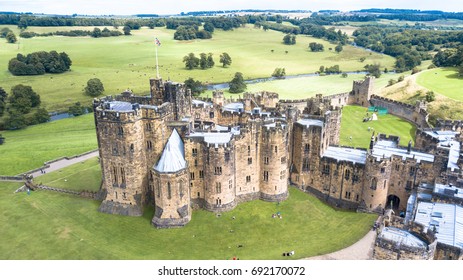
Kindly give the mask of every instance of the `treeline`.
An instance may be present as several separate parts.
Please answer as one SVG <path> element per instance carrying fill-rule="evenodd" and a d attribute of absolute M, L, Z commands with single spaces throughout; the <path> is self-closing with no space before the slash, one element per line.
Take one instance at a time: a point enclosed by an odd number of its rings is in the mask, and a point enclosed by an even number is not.
<path fill-rule="evenodd" d="M 421 64 L 422 60 L 432 59 L 431 51 L 436 51 L 441 47 L 450 47 L 463 43 L 463 32 L 449 32 L 407 29 L 392 27 L 381 27 L 369 26 L 360 28 L 353 33 L 354 41 L 356 45 L 395 57 L 396 59 L 395 67 L 398 72 L 409 70 Z"/>
<path fill-rule="evenodd" d="M 105 37 L 120 36 L 124 34 L 118 30 L 109 30 L 107 27 L 102 30 L 96 27 L 93 31 L 85 30 L 80 30 L 60 31 L 44 33 L 38 33 L 34 32 L 26 31 L 21 32 L 19 36 L 22 38 L 45 37 L 54 36 L 82 37 L 89 36 L 96 38 Z"/>
<path fill-rule="evenodd" d="M 9 62 L 8 66 L 8 70 L 14 75 L 20 76 L 23 75 L 41 75 L 47 73 L 62 73 L 69 70 L 72 62 L 68 55 L 64 52 L 59 53 L 55 51 L 47 52 L 42 51 L 29 54 L 25 56 L 21 54 L 17 54 L 16 58 L 12 58 Z"/>

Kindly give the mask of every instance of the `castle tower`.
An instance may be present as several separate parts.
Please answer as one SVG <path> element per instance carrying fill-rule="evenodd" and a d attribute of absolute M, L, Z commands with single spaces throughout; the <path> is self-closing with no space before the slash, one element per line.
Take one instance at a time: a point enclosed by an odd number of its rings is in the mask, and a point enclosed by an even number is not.
<path fill-rule="evenodd" d="M 370 76 L 365 79 L 366 80 L 360 81 L 354 81 L 353 84 L 353 88 L 349 96 L 349 99 L 348 104 L 355 104 L 360 105 L 366 107 L 370 106 L 370 99 L 373 92 L 374 82 L 374 77 Z"/>
<path fill-rule="evenodd" d="M 276 123 L 262 126 L 261 154 L 262 160 L 261 168 L 260 195 L 262 200 L 271 201 L 281 201 L 287 198 L 288 194 L 288 168 L 287 170 L 288 152 L 287 125 L 277 121 Z"/>
<path fill-rule="evenodd" d="M 222 91 L 213 91 L 213 104 L 221 106 L 223 106 L 225 105 L 224 101 L 224 95 Z"/>
<path fill-rule="evenodd" d="M 183 142 L 178 132 L 174 129 L 157 164 L 153 168 L 152 172 L 154 180 L 154 191 L 155 213 L 151 223 L 158 228 L 164 228 L 184 226 L 191 220 L 190 195 L 188 165 L 184 157 L 184 147 Z"/>
<path fill-rule="evenodd" d="M 364 175 L 363 193 L 362 200 L 361 206 L 366 208 L 366 210 L 380 213 L 386 208 L 390 208 L 390 205 L 386 205 L 388 196 L 389 188 L 389 182 L 391 174 L 391 159 L 379 159 L 372 155 L 368 155 L 367 157 Z"/>

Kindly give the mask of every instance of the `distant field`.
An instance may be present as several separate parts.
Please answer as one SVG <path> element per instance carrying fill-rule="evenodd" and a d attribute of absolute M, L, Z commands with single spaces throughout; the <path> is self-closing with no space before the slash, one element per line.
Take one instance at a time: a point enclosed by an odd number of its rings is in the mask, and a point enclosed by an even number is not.
<path fill-rule="evenodd" d="M 303 99 L 311 97 L 317 94 L 329 95 L 339 93 L 348 92 L 352 90 L 353 81 L 358 80 L 363 80 L 366 76 L 363 74 L 349 74 L 348 77 L 344 78 L 337 74 L 335 75 L 304 77 L 269 81 L 253 84 L 248 84 L 246 92 L 252 92 L 252 93 L 264 91 L 274 92 L 278 93 L 280 99 Z M 375 79 L 374 86 L 375 90 L 385 87 L 390 79 L 396 79 L 404 73 L 400 74 L 383 74 L 380 78 Z M 229 94 L 227 89 L 223 92 L 227 98 L 231 97 L 236 98 L 237 94 Z M 207 97 L 212 97 L 212 91 L 207 91 L 201 95 Z"/>
<path fill-rule="evenodd" d="M 379 116 L 377 121 L 363 122 L 363 119 L 367 112 L 367 108 L 356 106 L 343 106 L 340 138 L 340 145 L 363 148 L 368 148 L 373 131 L 377 134 L 380 133 L 388 135 L 400 136 L 400 146 L 407 146 L 409 140 L 415 141 L 415 137 L 416 127 L 412 124 L 408 122 L 390 114 Z"/>
<path fill-rule="evenodd" d="M 215 213 L 200 210 L 194 211 L 191 222 L 183 228 L 175 229 L 155 229 L 150 223 L 153 213 L 153 208 L 147 209 L 142 217 L 132 217 L 104 214 L 97 211 L 100 202 L 64 194 L 44 191 L 35 191 L 28 195 L 24 193 L 13 193 L 21 184 L 0 182 L 0 189 L 0 237 L 0 260 L 141 260 L 229 260 L 235 257 L 245 260 L 291 260 L 333 252 L 353 244 L 365 235 L 370 229 L 377 216 L 372 214 L 338 211 L 323 203 L 314 197 L 291 187 L 289 199 L 279 204 L 261 201 L 257 201 L 242 203 L 234 210 L 224 213 L 218 218 Z M 296 255 L 284 258 L 281 253 L 294 250 Z M 284 219 L 272 219 L 272 214 L 280 211 Z"/>
<path fill-rule="evenodd" d="M 459 76 L 457 69 L 453 68 L 437 68 L 420 72 L 416 80 L 418 84 L 431 90 L 436 93 L 458 101 L 463 101 L 463 77 Z"/>
<path fill-rule="evenodd" d="M 285 67 L 287 75 L 306 73 L 314 73 L 321 65 L 328 66 L 338 64 L 343 71 L 351 71 L 362 70 L 365 64 L 378 63 L 391 69 L 395 60 L 392 57 L 368 52 L 351 46 L 345 46 L 344 51 L 339 54 L 332 50 L 336 46 L 325 41 L 301 35 L 297 36 L 297 45 L 287 46 L 282 43 L 283 34 L 272 30 L 266 31 L 249 26 L 231 31 L 216 30 L 212 40 L 173 41 L 174 30 L 160 28 L 152 30 L 145 28 L 132 32 L 134 36 L 124 36 L 108 38 L 73 37 L 37 37 L 29 39 L 20 39 L 19 44 L 8 44 L 4 41 L 0 41 L 0 85 L 8 91 L 15 85 L 20 83 L 32 86 L 35 91 L 41 95 L 43 105 L 50 111 L 65 110 L 72 104 L 78 101 L 89 104 L 91 98 L 82 94 L 88 79 L 96 77 L 101 79 L 105 87 L 105 95 L 115 95 L 128 88 L 136 94 L 146 94 L 149 90 L 149 78 L 156 75 L 154 37 L 159 38 L 162 44 L 158 51 L 161 76 L 165 79 L 182 82 L 189 77 L 208 83 L 226 82 L 231 80 L 235 72 L 242 72 L 246 79 L 270 77 L 276 67 Z M 25 54 L 41 50 L 50 51 L 67 52 L 73 62 L 70 72 L 57 75 L 51 75 L 20 77 L 12 76 L 7 70 L 8 61 L 19 52 Z M 198 56 L 202 52 L 213 53 L 216 65 L 213 69 L 203 70 L 186 70 L 181 59 L 191 51 Z M 229 53 L 233 61 L 231 67 L 224 68 L 219 65 L 219 55 L 224 52 Z M 325 51 L 320 53 L 308 52 L 308 45 L 311 41 L 325 44 Z M 43 33 L 58 30 L 78 29 L 81 27 L 69 28 L 32 27 L 27 30 Z M 358 59 L 362 57 L 367 58 L 362 64 Z"/>
<path fill-rule="evenodd" d="M 93 114 L 86 115 L 28 127 L 22 130 L 14 131 L 2 131 L 2 134 L 5 139 L 5 143 L 0 146 L 0 175 L 14 175 L 34 169 L 42 166 L 44 162 L 65 156 L 71 156 L 86 152 L 97 148 L 96 133 L 93 118 Z"/>

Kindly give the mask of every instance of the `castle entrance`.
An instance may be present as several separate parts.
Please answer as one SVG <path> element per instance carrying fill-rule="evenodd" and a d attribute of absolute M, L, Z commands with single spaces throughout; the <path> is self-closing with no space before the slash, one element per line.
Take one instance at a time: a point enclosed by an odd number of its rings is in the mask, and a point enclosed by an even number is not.
<path fill-rule="evenodd" d="M 387 197 L 387 201 L 386 208 L 389 209 L 397 210 L 399 208 L 400 202 L 400 198 L 394 195 L 390 195 Z"/>

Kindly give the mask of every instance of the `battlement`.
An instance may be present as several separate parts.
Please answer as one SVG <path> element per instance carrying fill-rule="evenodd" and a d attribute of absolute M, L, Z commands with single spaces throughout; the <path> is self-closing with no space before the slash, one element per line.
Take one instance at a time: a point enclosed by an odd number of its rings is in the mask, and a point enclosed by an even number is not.
<path fill-rule="evenodd" d="M 394 104 L 405 107 L 412 109 L 415 109 L 415 105 L 408 104 L 406 103 L 391 99 L 383 97 L 376 95 L 372 95 L 371 98 L 387 102 L 393 104 Z"/>
<path fill-rule="evenodd" d="M 444 130 L 448 130 L 461 131 L 463 128 L 463 120 L 448 120 L 438 119 L 436 123 L 436 128 L 438 128 Z"/>
<path fill-rule="evenodd" d="M 378 141 L 382 140 L 387 141 L 391 141 L 395 143 L 398 147 L 400 142 L 400 137 L 398 136 L 392 135 L 388 135 L 380 133 L 377 135 L 377 139 Z"/>

